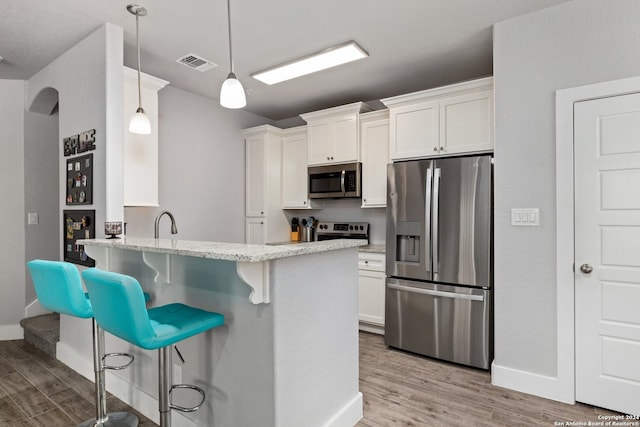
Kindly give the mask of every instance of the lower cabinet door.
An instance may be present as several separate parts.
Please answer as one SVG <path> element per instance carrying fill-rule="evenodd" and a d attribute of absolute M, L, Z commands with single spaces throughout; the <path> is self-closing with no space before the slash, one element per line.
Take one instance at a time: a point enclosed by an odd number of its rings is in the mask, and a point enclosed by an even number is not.
<path fill-rule="evenodd" d="M 359 321 L 384 326 L 385 322 L 385 274 L 381 272 L 364 270 L 359 270 Z"/>

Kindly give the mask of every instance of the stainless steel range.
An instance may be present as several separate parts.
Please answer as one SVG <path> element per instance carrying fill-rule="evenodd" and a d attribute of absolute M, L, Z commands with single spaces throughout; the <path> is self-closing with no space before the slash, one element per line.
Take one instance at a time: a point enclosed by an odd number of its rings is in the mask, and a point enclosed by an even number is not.
<path fill-rule="evenodd" d="M 362 239 L 369 240 L 369 224 L 360 222 L 319 222 L 316 229 L 316 240 L 321 241 L 336 239 Z"/>

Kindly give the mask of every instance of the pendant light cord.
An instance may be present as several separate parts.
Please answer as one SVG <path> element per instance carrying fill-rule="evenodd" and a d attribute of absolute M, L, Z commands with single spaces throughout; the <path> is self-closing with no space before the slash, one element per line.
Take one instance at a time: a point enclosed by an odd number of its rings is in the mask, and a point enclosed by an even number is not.
<path fill-rule="evenodd" d="M 229 43 L 230 69 L 231 73 L 233 73 L 234 67 L 233 68 L 232 51 L 232 47 L 231 28 L 230 7 L 230 0 L 227 0 L 228 12 L 228 23 Z"/>
<path fill-rule="evenodd" d="M 137 55 L 137 71 L 138 86 L 139 110 L 142 109 L 141 102 L 141 82 L 140 59 L 140 54 L 139 31 L 139 16 L 137 12 L 136 15 L 136 33 Z"/>

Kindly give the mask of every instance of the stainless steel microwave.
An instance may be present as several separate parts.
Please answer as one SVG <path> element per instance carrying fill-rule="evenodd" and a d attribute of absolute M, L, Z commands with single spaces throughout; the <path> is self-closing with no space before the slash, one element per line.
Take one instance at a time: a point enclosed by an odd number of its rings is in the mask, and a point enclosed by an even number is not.
<path fill-rule="evenodd" d="M 309 198 L 313 199 L 330 198 L 357 198 L 361 197 L 361 163 L 350 163 L 345 164 L 309 167 L 308 170 Z"/>

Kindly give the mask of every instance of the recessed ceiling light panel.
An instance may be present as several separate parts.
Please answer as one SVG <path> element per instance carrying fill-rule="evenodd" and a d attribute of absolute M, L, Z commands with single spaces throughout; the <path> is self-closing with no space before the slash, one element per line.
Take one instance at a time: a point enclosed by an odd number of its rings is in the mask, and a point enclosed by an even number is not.
<path fill-rule="evenodd" d="M 328 48 L 316 53 L 253 74 L 250 76 L 270 85 L 271 85 L 330 68 L 360 59 L 364 58 L 369 56 L 367 52 L 354 41 L 345 43 Z"/>

